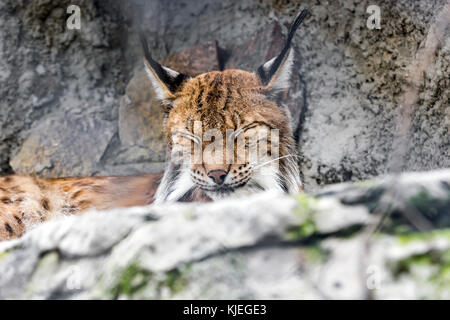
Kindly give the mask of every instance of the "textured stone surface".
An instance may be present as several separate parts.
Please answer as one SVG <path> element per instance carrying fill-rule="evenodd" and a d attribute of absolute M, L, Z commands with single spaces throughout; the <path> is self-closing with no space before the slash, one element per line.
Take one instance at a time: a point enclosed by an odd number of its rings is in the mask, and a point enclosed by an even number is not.
<path fill-rule="evenodd" d="M 119 13 L 102 5 L 97 5 L 88 0 L 78 2 L 82 8 L 82 30 L 66 30 L 65 23 L 67 18 L 66 9 L 71 1 L 2 1 L 1 5 L 0 20 L 3 27 L 0 33 L 0 82 L 0 160 L 2 172 L 14 170 L 20 173 L 37 173 L 50 162 L 57 162 L 62 158 L 69 159 L 71 154 L 74 158 L 68 162 L 61 164 L 63 168 L 43 170 L 42 174 L 55 175 L 59 172 L 70 175 L 80 172 L 77 162 L 91 163 L 81 172 L 90 173 L 96 170 L 94 165 L 99 155 L 95 152 L 88 153 L 83 159 L 83 152 L 75 153 L 70 144 L 55 149 L 38 152 L 34 161 L 31 146 L 33 139 L 41 141 L 47 136 L 53 137 L 52 143 L 63 143 L 71 140 L 58 140 L 62 124 L 42 128 L 51 121 L 61 119 L 61 114 L 70 113 L 76 115 L 80 120 L 69 122 L 75 125 L 65 127 L 65 136 L 72 135 L 75 140 L 79 134 L 82 142 L 84 133 L 79 130 L 78 122 L 87 125 L 91 123 L 102 124 L 95 129 L 117 126 L 114 121 L 117 117 L 117 107 L 120 91 L 124 89 L 126 75 L 122 72 L 123 66 L 120 48 L 116 40 L 119 33 Z M 95 131 L 101 141 L 107 140 L 110 135 L 110 129 L 101 132 Z M 21 150 L 28 155 L 26 159 L 14 156 Z M 45 158 L 44 163 L 40 162 L 43 152 L 56 157 Z M 67 152 L 63 155 L 57 155 L 56 150 Z M 15 158 L 14 163 L 9 166 L 9 161 Z M 108 7 L 112 9 L 112 3 Z M 45 144 L 46 148 L 50 141 Z"/>
<path fill-rule="evenodd" d="M 306 189 L 313 190 L 321 185 L 335 182 L 364 179 L 395 170 L 425 170 L 450 167 L 448 123 L 450 117 L 448 105 L 449 31 L 444 6 L 447 0 L 419 1 L 378 1 L 382 17 L 381 30 L 369 30 L 366 26 L 368 0 L 320 2 L 312 1 L 239 1 L 179 0 L 169 1 L 80 1 L 83 22 L 81 31 L 65 31 L 66 7 L 70 1 L 8 1 L 1 2 L 0 21 L 4 27 L 0 32 L 0 165 L 3 174 L 12 171 L 37 173 L 56 159 L 45 160 L 27 158 L 28 164 L 15 157 L 25 146 L 28 137 L 39 135 L 41 126 L 49 119 L 57 119 L 60 113 L 76 113 L 84 124 L 94 118 L 97 124 L 107 120 L 114 132 L 98 164 L 95 155 L 79 154 L 77 160 L 64 165 L 65 171 L 74 174 L 78 171 L 71 163 L 89 162 L 90 174 L 126 174 L 161 170 L 159 141 L 149 141 L 159 135 L 142 127 L 146 122 L 142 121 L 124 145 L 119 130 L 119 106 L 127 84 L 142 68 L 142 55 L 135 27 L 138 23 L 145 31 L 154 57 L 161 61 L 168 56 L 178 63 L 186 63 L 197 70 L 215 68 L 216 42 L 226 52 L 231 53 L 227 67 L 238 66 L 252 70 L 272 55 L 281 44 L 287 25 L 299 10 L 308 6 L 311 14 L 293 40 L 298 53 L 289 106 L 301 128 L 296 132 L 300 139 L 301 168 Z M 434 34 L 439 35 L 439 45 L 435 48 L 430 40 Z M 57 128 L 48 127 L 48 135 L 57 136 Z M 414 75 L 415 66 L 426 67 L 419 75 Z M 45 169 L 41 175 L 56 175 L 57 171 Z M 410 87 L 412 74 L 421 85 Z M 77 127 L 66 129 L 76 138 L 78 134 Z M 201 55 L 201 64 L 196 63 L 196 55 Z M 425 65 L 416 59 L 426 57 Z M 111 134 L 107 129 L 104 140 Z M 184 54 L 173 58 L 181 50 Z"/>
<path fill-rule="evenodd" d="M 90 212 L 81 216 L 63 217 L 40 225 L 20 239 L 0 243 L 0 298 L 67 299 L 276 299 L 385 299 L 400 298 L 413 299 L 450 298 L 450 280 L 447 275 L 450 262 L 450 223 L 448 216 L 450 209 L 450 170 L 386 177 L 362 183 L 330 186 L 313 195 L 288 196 L 275 193 L 263 193 L 244 199 L 223 201 L 207 204 L 176 204 L 112 210 L 108 212 Z M 417 232 L 417 223 L 421 218 L 429 223 L 430 229 Z"/>
<path fill-rule="evenodd" d="M 448 118 L 448 110 L 440 113 L 447 113 L 447 117 L 433 117 L 429 122 L 421 122 L 421 129 L 406 126 L 405 128 L 399 128 L 403 119 L 409 121 L 408 117 L 421 117 L 422 110 L 433 108 L 434 101 L 425 99 L 411 106 L 411 113 L 403 115 L 398 112 L 400 108 L 399 97 L 401 96 L 404 84 L 407 80 L 406 68 L 412 64 L 418 49 L 418 45 L 426 39 L 428 31 L 434 22 L 434 17 L 443 10 L 443 6 L 448 1 L 410 2 L 410 1 L 382 1 L 378 3 L 381 9 L 382 25 L 381 30 L 370 30 L 365 27 L 368 14 L 364 13 L 370 1 L 334 1 L 327 6 L 312 6 L 313 16 L 308 21 L 302 39 L 297 41 L 304 44 L 299 47 L 302 62 L 301 72 L 307 85 L 307 113 L 302 132 L 301 132 L 300 150 L 303 157 L 301 166 L 306 184 L 311 186 L 337 181 L 357 180 L 395 170 L 450 167 L 449 158 L 446 155 L 448 148 L 445 145 L 448 140 L 448 131 L 437 129 L 445 127 L 446 118 Z M 418 141 L 427 140 L 427 150 L 434 149 L 432 157 L 430 153 L 420 155 L 411 150 L 420 149 L 424 146 Z M 445 82 L 434 82 L 427 90 L 428 94 L 435 90 L 446 91 Z M 404 130 L 406 143 L 393 144 L 398 131 Z M 439 51 L 444 55 L 447 50 L 444 46 Z M 439 67 L 441 70 L 447 69 L 441 63 Z M 412 157 L 409 161 L 405 158 L 409 155 Z M 407 148 L 400 153 L 400 148 Z M 391 167 L 390 162 L 397 164 Z M 431 67 L 426 72 L 434 70 Z"/>
<path fill-rule="evenodd" d="M 45 175 L 49 177 L 53 177 L 77 175 L 89 175 L 94 172 L 100 161 L 115 131 L 112 122 L 93 119 L 77 118 L 72 115 L 63 113 L 47 119 L 38 126 L 24 143 L 19 153 L 15 156 L 11 162 L 12 167 L 21 173 Z M 73 130 L 78 133 L 75 136 Z M 82 159 L 79 155 L 83 155 Z"/>
<path fill-rule="evenodd" d="M 216 41 L 208 41 L 208 42 L 188 48 L 177 53 L 166 56 L 161 62 L 162 64 L 171 68 L 179 72 L 194 76 L 203 73 L 220 69 L 219 62 L 219 49 Z"/>
<path fill-rule="evenodd" d="M 142 162 L 146 161 L 153 162 L 159 162 L 164 161 L 166 144 L 163 129 L 163 115 L 161 103 L 156 98 L 147 75 L 144 71 L 139 71 L 131 80 L 127 87 L 125 96 L 121 98 L 119 113 L 119 138 L 122 146 L 130 150 L 139 158 L 131 159 L 137 162 Z M 116 156 L 116 160 L 119 164 L 122 158 L 126 161 L 130 156 L 122 157 L 120 154 Z M 133 147 L 146 150 L 142 152 L 133 149 Z M 139 157 L 140 153 L 144 153 L 144 158 Z"/>

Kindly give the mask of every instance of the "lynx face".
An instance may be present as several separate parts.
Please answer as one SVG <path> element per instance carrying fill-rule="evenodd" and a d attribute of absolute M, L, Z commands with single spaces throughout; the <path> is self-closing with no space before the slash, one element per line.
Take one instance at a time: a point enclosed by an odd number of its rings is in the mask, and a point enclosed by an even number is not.
<path fill-rule="evenodd" d="M 155 202 L 203 200 L 214 200 L 233 195 L 244 195 L 264 190 L 274 189 L 287 192 L 298 192 L 301 185 L 298 169 L 296 162 L 295 147 L 288 110 L 276 104 L 271 99 L 275 94 L 289 86 L 289 78 L 294 57 L 294 51 L 289 48 L 294 33 L 307 13 L 302 11 L 291 26 L 285 46 L 279 55 L 261 66 L 256 73 L 239 70 L 214 71 L 192 77 L 177 72 L 159 64 L 151 58 L 146 41 L 141 34 L 145 57 L 145 68 L 157 94 L 164 106 L 165 116 L 165 131 L 169 145 L 169 154 L 168 165 L 155 197 Z"/>
<path fill-rule="evenodd" d="M 294 153 L 292 135 L 286 110 L 279 107 L 264 96 L 261 92 L 261 84 L 255 74 L 238 70 L 228 70 L 221 72 L 210 72 L 188 80 L 176 95 L 166 119 L 166 131 L 171 153 L 171 161 L 174 165 L 176 174 L 170 179 L 176 184 L 175 189 L 180 193 L 188 193 L 198 189 L 202 191 L 211 199 L 217 199 L 233 194 L 247 194 L 260 190 L 275 189 L 288 191 L 289 182 L 285 181 L 278 162 L 269 162 L 281 156 Z M 295 157 L 291 157 L 292 169 L 295 170 Z M 284 161 L 289 163 L 289 158 Z"/>

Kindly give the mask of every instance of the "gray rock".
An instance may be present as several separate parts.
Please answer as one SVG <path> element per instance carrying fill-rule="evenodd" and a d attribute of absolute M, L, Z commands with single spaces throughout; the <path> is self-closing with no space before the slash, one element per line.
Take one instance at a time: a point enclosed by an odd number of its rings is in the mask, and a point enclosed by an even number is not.
<path fill-rule="evenodd" d="M 83 155 L 85 150 L 72 150 L 71 140 L 58 140 L 57 134 L 61 133 L 62 122 L 50 127 L 48 120 L 59 119 L 61 114 L 77 114 L 81 123 L 102 123 L 103 132 L 98 132 L 91 142 L 110 140 L 111 129 L 105 127 L 115 127 L 116 123 L 106 124 L 117 119 L 118 101 L 125 84 L 126 74 L 122 71 L 124 63 L 121 59 L 120 47 L 115 39 L 118 33 L 119 13 L 112 10 L 107 17 L 101 14 L 105 7 L 88 0 L 80 2 L 82 21 L 81 30 L 66 30 L 67 8 L 71 1 L 2 1 L 0 20 L 3 27 L 0 33 L 0 95 L 1 99 L 0 114 L 0 171 L 8 173 L 13 169 L 19 173 L 30 173 L 53 176 L 63 173 L 69 175 L 81 173 L 90 174 L 95 170 L 98 153 L 94 152 Z M 42 141 L 48 136 L 52 136 L 52 143 L 60 143 L 59 149 L 37 152 L 38 156 L 34 158 L 30 151 L 49 146 L 50 141 L 30 149 L 31 140 Z M 79 138 L 81 143 L 86 132 L 79 131 L 79 125 L 69 126 L 70 122 L 64 130 L 65 136 L 72 135 L 74 139 Z M 69 161 L 60 165 L 64 168 L 53 168 L 48 163 L 57 162 L 63 158 Z M 39 156 L 46 152 L 54 154 L 57 150 L 60 156 L 56 158 L 49 157 L 44 160 Z M 20 152 L 29 154 L 26 158 L 14 157 Z M 83 162 L 90 162 L 81 170 L 78 164 Z"/>
<path fill-rule="evenodd" d="M 0 243 L 0 298 L 45 299 L 313 299 L 335 299 L 450 298 L 450 284 L 446 273 L 450 248 L 449 224 L 436 223 L 430 216 L 450 213 L 450 170 L 429 173 L 416 173 L 382 178 L 364 183 L 335 185 L 322 190 L 314 196 L 303 194 L 291 196 L 274 193 L 261 193 L 248 198 L 223 201 L 206 204 L 173 204 L 112 210 L 108 212 L 91 211 L 80 216 L 61 217 L 36 227 L 20 239 Z M 413 231 L 416 226 L 411 220 L 410 212 L 415 212 L 432 225 L 433 230 Z"/>
<path fill-rule="evenodd" d="M 77 175 L 90 175 L 100 163 L 101 158 L 105 151 L 115 131 L 114 125 L 111 122 L 98 119 L 77 118 L 69 114 L 59 114 L 49 118 L 38 126 L 24 143 L 20 151 L 11 161 L 11 166 L 18 172 L 29 174 L 37 174 L 54 177 Z M 72 129 L 78 134 L 73 135 Z"/>
<path fill-rule="evenodd" d="M 143 69 L 135 75 L 127 87 L 126 94 L 121 100 L 119 111 L 119 137 L 121 144 L 121 149 L 116 157 L 115 164 L 130 162 L 138 163 L 147 162 L 161 162 L 165 160 L 166 141 L 163 129 L 163 115 L 161 103 L 157 99 L 147 75 Z"/>

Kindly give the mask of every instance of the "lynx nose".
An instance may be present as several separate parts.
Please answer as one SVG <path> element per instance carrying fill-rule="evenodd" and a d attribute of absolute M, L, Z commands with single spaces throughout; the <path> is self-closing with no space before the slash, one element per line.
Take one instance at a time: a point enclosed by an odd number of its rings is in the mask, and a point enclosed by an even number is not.
<path fill-rule="evenodd" d="M 219 185 L 223 184 L 224 181 L 227 175 L 227 172 L 223 170 L 210 170 L 207 175 L 217 184 Z"/>

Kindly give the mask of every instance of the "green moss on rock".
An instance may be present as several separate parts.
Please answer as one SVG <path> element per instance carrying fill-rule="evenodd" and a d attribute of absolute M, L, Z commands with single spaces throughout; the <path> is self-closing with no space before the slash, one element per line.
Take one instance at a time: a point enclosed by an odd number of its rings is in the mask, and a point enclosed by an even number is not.
<path fill-rule="evenodd" d="M 363 181 L 358 181 L 354 183 L 355 186 L 362 187 L 372 187 L 376 185 L 376 181 L 372 180 L 361 180 Z"/>
<path fill-rule="evenodd" d="M 52 251 L 48 252 L 43 255 L 42 256 L 39 262 L 38 267 L 39 268 L 45 269 L 58 264 L 59 262 L 59 255 L 57 251 Z"/>
<path fill-rule="evenodd" d="M 317 230 L 315 221 L 313 217 L 316 211 L 316 202 L 317 200 L 313 197 L 303 194 L 299 194 L 294 197 L 298 201 L 298 205 L 293 212 L 300 217 L 302 221 L 300 225 L 297 227 L 290 229 L 286 232 L 286 238 L 289 240 L 296 240 L 306 238 L 314 234 Z"/>
<path fill-rule="evenodd" d="M 187 286 L 188 282 L 185 273 L 189 271 L 190 270 L 190 266 L 188 263 L 186 266 L 182 268 L 178 268 L 171 270 L 166 273 L 166 277 L 165 279 L 164 286 L 168 287 L 172 295 L 173 295 L 181 291 Z"/>
<path fill-rule="evenodd" d="M 415 267 L 428 268 L 428 272 L 424 274 L 429 274 L 426 279 L 418 279 L 430 283 L 431 283 L 438 293 L 445 290 L 450 292 L 450 250 L 440 251 L 430 250 L 432 251 L 426 253 L 413 255 L 405 259 L 400 260 L 393 266 L 392 271 L 395 278 L 398 278 L 403 275 L 413 275 Z"/>
<path fill-rule="evenodd" d="M 316 225 L 313 219 L 308 219 L 302 223 L 299 227 L 289 230 L 288 230 L 287 234 L 287 238 L 291 240 L 307 238 L 314 234 L 316 231 Z"/>
<path fill-rule="evenodd" d="M 450 208 L 450 193 L 446 199 L 438 199 L 434 196 L 429 193 L 424 187 L 422 189 L 409 199 L 408 198 L 407 204 L 408 206 L 417 210 L 421 213 L 430 217 L 439 215 L 441 213 L 445 212 L 449 212 Z"/>
<path fill-rule="evenodd" d="M 1 252 L 0 255 L 0 261 L 5 258 L 8 254 L 10 252 L 7 251 L 3 251 L 5 252 Z"/>
<path fill-rule="evenodd" d="M 432 266 L 432 260 L 431 256 L 427 253 L 425 254 L 420 254 L 411 256 L 405 259 L 403 259 L 397 262 L 392 268 L 393 274 L 396 277 L 406 273 L 410 273 L 413 266 L 421 265 L 424 266 Z"/>
<path fill-rule="evenodd" d="M 190 269 L 189 263 L 182 267 L 173 269 L 162 273 L 154 273 L 142 268 L 138 263 L 134 262 L 124 269 L 119 275 L 115 283 L 110 291 L 110 296 L 115 299 L 122 298 L 155 299 L 159 299 L 172 296 L 183 290 L 188 284 L 186 274 Z"/>
<path fill-rule="evenodd" d="M 316 206 L 317 201 L 314 197 L 306 195 L 307 194 L 301 193 L 295 196 L 295 198 L 299 205 L 296 209 L 295 213 L 300 214 L 310 214 L 314 213 L 315 209 L 315 204 Z"/>
<path fill-rule="evenodd" d="M 414 241 L 428 241 L 439 238 L 445 238 L 450 240 L 450 229 L 438 229 L 440 230 L 435 230 L 427 232 L 418 232 L 402 234 L 397 236 L 398 241 L 402 244 L 407 244 Z"/>
<path fill-rule="evenodd" d="M 327 261 L 330 255 L 329 251 L 326 250 L 319 245 L 321 244 L 316 244 L 318 245 L 314 245 L 306 247 L 302 247 L 302 250 L 306 259 L 310 262 L 315 263 L 323 263 Z"/>
<path fill-rule="evenodd" d="M 111 294 L 114 299 L 116 299 L 124 295 L 130 297 L 134 294 L 138 292 L 145 287 L 149 280 L 151 275 L 149 271 L 143 269 L 136 263 L 132 263 L 126 268 L 120 274 L 116 283 L 111 290 Z"/>

